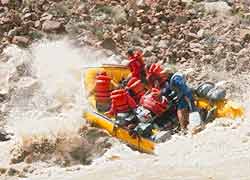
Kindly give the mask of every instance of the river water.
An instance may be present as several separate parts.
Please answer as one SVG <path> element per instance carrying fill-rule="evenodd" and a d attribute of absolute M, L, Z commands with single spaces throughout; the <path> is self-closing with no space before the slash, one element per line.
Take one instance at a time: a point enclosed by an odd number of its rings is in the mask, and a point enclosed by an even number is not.
<path fill-rule="evenodd" d="M 65 168 L 58 165 L 52 164 L 48 161 L 40 161 L 36 162 L 31 165 L 35 170 L 29 173 L 27 179 L 32 179 L 36 180 L 45 179 L 58 180 L 56 179 L 89 180 L 97 180 L 101 179 L 106 180 L 114 179 L 125 180 L 185 180 L 212 180 L 216 179 L 221 180 L 246 180 L 250 179 L 250 131 L 248 119 L 244 117 L 244 120 L 231 121 L 227 119 L 218 119 L 208 125 L 206 129 L 197 135 L 184 137 L 176 135 L 169 141 L 158 146 L 155 155 L 149 155 L 140 153 L 132 150 L 125 145 L 116 140 L 113 140 L 113 146 L 102 156 L 95 159 L 91 165 L 86 166 L 77 164 Z M 7 48 L 6 53 L 11 57 L 9 62 L 23 61 L 27 62 L 28 75 L 37 81 L 36 86 L 32 87 L 32 92 L 18 91 L 13 97 L 11 101 L 10 111 L 7 121 L 6 127 L 15 133 L 15 139 L 10 142 L 1 144 L 0 162 L 4 164 L 8 164 L 10 156 L 9 151 L 11 147 L 22 142 L 26 137 L 47 136 L 52 139 L 62 132 L 66 133 L 69 136 L 73 136 L 77 131 L 80 126 L 84 124 L 81 114 L 87 107 L 82 86 L 82 82 L 83 68 L 98 65 L 102 63 L 115 63 L 114 59 L 105 57 L 100 51 L 95 51 L 89 48 L 81 48 L 75 47 L 67 40 L 60 40 L 58 41 L 43 41 L 35 44 L 28 50 L 22 50 L 15 47 Z M 242 97 L 245 107 L 249 107 L 249 102 L 247 87 L 246 92 Z M 77 141 L 70 141 L 72 142 L 64 145 L 64 150 L 72 146 L 76 146 Z M 248 79 L 249 75 L 245 75 L 245 79 Z M 25 167 L 25 162 L 21 164 Z"/>

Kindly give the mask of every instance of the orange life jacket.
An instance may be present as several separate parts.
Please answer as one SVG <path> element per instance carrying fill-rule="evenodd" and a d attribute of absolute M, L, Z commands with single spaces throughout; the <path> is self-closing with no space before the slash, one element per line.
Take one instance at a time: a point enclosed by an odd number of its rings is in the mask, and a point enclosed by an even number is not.
<path fill-rule="evenodd" d="M 153 95 L 154 92 L 151 93 L 146 95 L 145 95 L 142 97 L 140 102 L 143 107 L 149 110 L 154 113 L 158 116 L 162 115 L 165 111 L 167 108 L 167 101 L 160 102 L 160 101 L 156 99 Z"/>
<path fill-rule="evenodd" d="M 128 97 L 127 97 L 128 95 L 126 91 L 122 89 L 118 89 L 120 90 L 115 90 L 111 92 L 112 105 L 115 110 L 116 113 L 127 112 L 131 109 L 130 108 L 128 102 Z"/>
<path fill-rule="evenodd" d="M 134 96 L 132 96 L 138 104 L 138 101 L 139 103 L 141 97 L 145 94 L 145 89 L 143 83 L 142 84 L 141 80 L 138 79 L 134 77 L 130 79 L 127 85 L 127 88 L 133 92 Z"/>
<path fill-rule="evenodd" d="M 95 93 L 96 101 L 102 103 L 108 103 L 110 100 L 110 86 L 111 78 L 109 76 L 105 75 L 98 75 L 96 76 Z"/>
<path fill-rule="evenodd" d="M 144 69 L 145 64 L 143 58 L 143 54 L 141 52 L 137 51 L 134 53 L 134 58 L 138 60 L 143 67 Z"/>
<path fill-rule="evenodd" d="M 129 62 L 128 66 L 132 74 L 132 77 L 137 77 L 135 78 L 141 79 L 141 74 L 144 70 L 144 67 L 145 65 L 142 57 L 143 56 L 137 53 L 133 55 L 134 56 L 129 57 Z"/>
<path fill-rule="evenodd" d="M 165 84 L 163 83 L 166 82 L 167 78 L 167 76 L 161 73 L 163 70 L 159 64 L 157 64 L 153 63 L 150 67 L 147 73 L 147 79 L 150 84 L 152 84 L 152 86 L 154 85 L 154 81 L 158 80 L 159 81 L 159 85 L 161 86 Z"/>

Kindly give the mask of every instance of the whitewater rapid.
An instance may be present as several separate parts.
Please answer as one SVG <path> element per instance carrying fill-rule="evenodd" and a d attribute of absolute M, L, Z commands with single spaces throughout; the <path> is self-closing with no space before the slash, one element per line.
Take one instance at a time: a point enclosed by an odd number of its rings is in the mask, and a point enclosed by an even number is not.
<path fill-rule="evenodd" d="M 208 125 L 206 129 L 197 135 L 184 137 L 176 135 L 169 141 L 158 146 L 155 155 L 142 154 L 129 148 L 125 145 L 117 141 L 113 141 L 113 146 L 102 156 L 94 160 L 92 164 L 87 166 L 78 164 L 68 167 L 52 166 L 47 162 L 39 162 L 31 164 L 37 169 L 28 175 L 28 179 L 38 180 L 43 179 L 48 179 L 55 180 L 59 179 L 70 180 L 96 180 L 101 178 L 105 180 L 117 179 L 122 180 L 151 180 L 155 179 L 160 180 L 222 180 L 246 180 L 250 179 L 250 124 L 247 118 L 243 120 L 231 121 L 227 119 L 219 119 Z M 60 40 L 58 41 L 45 41 L 34 44 L 28 51 L 19 49 L 16 47 L 11 47 L 5 51 L 11 56 L 10 61 L 27 61 L 30 76 L 37 80 L 37 86 L 35 86 L 32 96 L 28 93 L 20 94 L 16 94 L 12 100 L 11 112 L 9 114 L 6 126 L 17 134 L 14 144 L 24 137 L 37 135 L 54 136 L 60 132 L 70 132 L 69 135 L 75 134 L 80 125 L 84 124 L 81 114 L 87 107 L 82 86 L 82 78 L 84 67 L 95 66 L 104 62 L 115 63 L 97 51 L 87 48 L 79 48 L 74 46 L 67 40 Z M 249 100 L 246 92 L 241 99 L 245 99 L 244 103 L 245 107 L 249 107 Z M 13 144 L 5 145 L 0 148 L 6 148 L 0 156 L 8 156 L 7 148 Z M 248 74 L 244 78 L 249 79 Z M 23 98 L 25 94 L 28 98 Z M 249 117 L 248 113 L 245 117 Z"/>

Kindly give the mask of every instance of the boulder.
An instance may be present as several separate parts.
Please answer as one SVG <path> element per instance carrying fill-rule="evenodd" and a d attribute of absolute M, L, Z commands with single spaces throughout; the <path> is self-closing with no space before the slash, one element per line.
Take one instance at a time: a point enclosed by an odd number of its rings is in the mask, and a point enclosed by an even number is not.
<path fill-rule="evenodd" d="M 127 15 L 124 8 L 120 6 L 117 6 L 112 9 L 113 20 L 116 24 L 120 24 L 126 22 L 127 20 Z"/>
<path fill-rule="evenodd" d="M 112 50 L 112 51 L 116 50 L 116 44 L 114 40 L 110 37 L 105 38 L 103 41 L 102 41 L 100 45 L 104 48 L 107 49 Z"/>
<path fill-rule="evenodd" d="M 152 52 L 154 49 L 154 47 L 152 46 L 147 46 L 144 50 L 144 57 L 148 57 L 152 56 Z"/>
<path fill-rule="evenodd" d="M 29 37 L 23 36 L 14 36 L 12 40 L 12 43 L 20 46 L 27 47 L 29 45 L 30 41 L 31 41 Z"/>
<path fill-rule="evenodd" d="M 0 129 L 0 141 L 7 141 L 11 139 L 10 136 L 10 134 L 5 131 L 6 130 Z"/>
<path fill-rule="evenodd" d="M 245 42 L 250 42 L 250 30 L 248 29 L 241 29 L 239 34 L 242 41 L 243 40 Z"/>
<path fill-rule="evenodd" d="M 10 176 L 18 176 L 20 173 L 20 171 L 14 168 L 10 167 L 7 171 L 7 175 Z"/>
<path fill-rule="evenodd" d="M 64 26 L 61 22 L 51 20 L 47 20 L 43 23 L 42 28 L 42 30 L 49 33 L 60 33 L 65 31 L 65 27 Z"/>

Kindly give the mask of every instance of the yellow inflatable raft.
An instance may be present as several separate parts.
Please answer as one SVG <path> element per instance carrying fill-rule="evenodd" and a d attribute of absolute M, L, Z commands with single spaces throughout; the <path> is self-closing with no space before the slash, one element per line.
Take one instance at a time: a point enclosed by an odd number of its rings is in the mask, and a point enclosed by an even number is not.
<path fill-rule="evenodd" d="M 88 97 L 89 106 L 89 110 L 83 114 L 84 119 L 86 119 L 91 125 L 107 130 L 112 136 L 116 137 L 127 144 L 131 147 L 142 152 L 149 153 L 153 153 L 155 148 L 155 142 L 152 140 L 144 138 L 139 136 L 133 137 L 130 136 L 128 130 L 120 127 L 116 127 L 114 122 L 114 118 L 110 118 L 101 113 L 97 111 L 95 106 L 96 102 L 95 101 L 95 97 L 92 95 Z M 214 103 L 210 102 L 208 99 L 195 97 L 195 102 L 197 107 L 204 109 L 208 111 L 215 107 L 215 117 L 225 117 L 234 119 L 239 117 L 243 117 L 244 112 L 244 108 L 231 101 L 226 99 L 221 100 Z M 105 70 L 110 77 L 112 77 L 113 81 L 118 84 L 122 79 L 128 77 L 130 72 L 126 67 L 119 65 L 103 65 L 100 67 L 87 68 L 84 74 L 84 88 L 87 95 L 95 86 L 95 79 L 97 72 Z"/>

